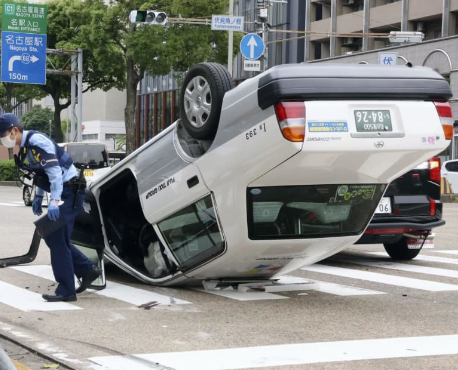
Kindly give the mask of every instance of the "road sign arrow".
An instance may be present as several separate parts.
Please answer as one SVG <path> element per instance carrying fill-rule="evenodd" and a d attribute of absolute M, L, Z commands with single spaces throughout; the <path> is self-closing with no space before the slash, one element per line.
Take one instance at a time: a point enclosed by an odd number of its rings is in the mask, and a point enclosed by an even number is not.
<path fill-rule="evenodd" d="M 19 61 L 21 60 L 21 56 L 15 55 L 17 56 L 13 56 L 9 59 L 8 64 L 8 71 L 12 71 L 13 69 L 13 65 L 15 61 Z"/>
<path fill-rule="evenodd" d="M 247 44 L 250 48 L 250 58 L 254 59 L 254 50 L 257 45 L 257 43 L 254 37 L 252 35 L 251 37 Z"/>
<path fill-rule="evenodd" d="M 34 63 L 40 59 L 38 58 L 34 55 L 32 55 L 31 60 L 32 63 Z"/>

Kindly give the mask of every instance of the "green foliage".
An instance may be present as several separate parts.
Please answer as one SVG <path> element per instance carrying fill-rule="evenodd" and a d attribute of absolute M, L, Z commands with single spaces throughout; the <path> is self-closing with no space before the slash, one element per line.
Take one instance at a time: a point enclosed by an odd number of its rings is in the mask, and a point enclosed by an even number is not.
<path fill-rule="evenodd" d="M 54 118 L 54 112 L 49 108 L 43 108 L 40 106 L 34 106 L 31 110 L 27 111 L 21 118 L 21 123 L 26 130 L 37 130 L 46 133 L 50 132 L 49 131 L 50 120 L 52 122 Z"/>
<path fill-rule="evenodd" d="M 0 181 L 12 181 L 16 180 L 16 169 L 15 167 L 14 160 L 0 160 Z"/>

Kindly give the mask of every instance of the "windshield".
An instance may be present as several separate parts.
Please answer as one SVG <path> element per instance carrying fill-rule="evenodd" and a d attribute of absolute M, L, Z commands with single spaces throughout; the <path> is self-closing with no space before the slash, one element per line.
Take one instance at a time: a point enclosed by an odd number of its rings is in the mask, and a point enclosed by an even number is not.
<path fill-rule="evenodd" d="M 340 185 L 315 185 L 247 188 L 248 231 L 250 239 L 314 238 L 356 235 L 361 233 L 369 222 L 385 190 L 385 185 L 375 184 L 344 184 Z"/>
<path fill-rule="evenodd" d="M 108 167 L 108 158 L 107 153 L 103 144 L 99 145 L 67 145 L 66 150 L 72 159 L 74 164 L 77 168 L 81 168 L 81 166 L 94 169 Z"/>

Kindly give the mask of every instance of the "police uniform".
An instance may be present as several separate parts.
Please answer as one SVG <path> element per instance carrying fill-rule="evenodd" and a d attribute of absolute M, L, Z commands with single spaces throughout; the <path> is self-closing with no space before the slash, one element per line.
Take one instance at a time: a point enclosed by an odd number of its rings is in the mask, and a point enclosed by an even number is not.
<path fill-rule="evenodd" d="M 78 179 L 78 172 L 72 163 L 67 167 L 57 158 L 56 145 L 48 137 L 36 131 L 32 136 L 29 131 L 23 130 L 20 153 L 25 151 L 27 161 L 32 170 L 37 173 L 38 184 L 36 193 L 39 197 L 44 195 L 46 190 L 50 191 L 50 203 L 57 201 L 64 201 L 59 207 L 59 217 L 65 220 L 66 225 L 45 238 L 46 243 L 50 249 L 51 260 L 54 276 L 58 284 L 56 295 L 66 297 L 75 295 L 74 275 L 81 278 L 93 270 L 93 263 L 70 242 L 75 219 L 82 208 L 84 197 L 84 189 L 79 191 L 77 202 L 75 205 L 75 198 L 77 194 L 76 180 Z M 49 182 L 49 190 L 46 186 Z"/>
<path fill-rule="evenodd" d="M 70 242 L 76 216 L 81 211 L 84 199 L 84 187 L 81 187 L 81 180 L 70 156 L 51 139 L 41 132 L 22 130 L 19 154 L 15 157 L 16 165 L 33 174 L 34 183 L 36 187 L 36 198 L 32 207 L 35 214 L 42 214 L 41 201 L 46 191 L 50 192 L 50 200 L 48 204 L 48 217 L 53 221 L 63 221 L 64 226 L 44 237 L 46 243 L 50 249 L 51 263 L 55 279 L 58 285 L 54 294 L 44 294 L 43 299 L 53 302 L 60 301 L 76 301 L 76 294 L 85 290 L 100 274 L 100 270 L 96 269 L 93 263 Z M 10 113 L 0 115 L 0 136 L 4 144 L 11 140 L 6 133 L 13 134 L 12 129 L 19 125 L 17 117 Z M 74 275 L 81 279 L 81 286 L 75 291 Z"/>

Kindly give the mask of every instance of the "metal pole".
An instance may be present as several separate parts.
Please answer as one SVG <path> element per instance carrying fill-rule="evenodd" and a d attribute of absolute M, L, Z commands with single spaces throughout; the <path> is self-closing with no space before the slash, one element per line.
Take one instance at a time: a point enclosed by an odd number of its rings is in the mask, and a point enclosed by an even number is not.
<path fill-rule="evenodd" d="M 369 38 L 367 34 L 369 32 L 370 16 L 370 0 L 364 0 L 363 21 L 363 31 L 364 35 L 362 41 L 362 51 L 366 51 L 369 50 Z"/>
<path fill-rule="evenodd" d="M 82 50 L 80 47 L 78 50 L 78 132 L 78 136 L 77 140 L 78 142 L 82 142 L 82 91 L 83 85 L 82 87 L 83 75 L 83 55 Z"/>
<path fill-rule="evenodd" d="M 231 76 L 233 76 L 233 70 L 232 66 L 233 60 L 233 31 L 229 31 L 228 40 L 228 71 Z M 229 15 L 233 16 L 234 5 L 233 0 L 230 0 L 229 5 Z"/>
<path fill-rule="evenodd" d="M 401 24 L 401 31 L 408 31 L 408 24 L 409 6 L 409 0 L 402 0 L 402 5 Z"/>
<path fill-rule="evenodd" d="M 305 27 L 304 27 L 306 34 L 305 38 L 304 51 L 304 61 L 307 62 L 310 58 L 310 48 L 311 44 L 309 31 L 311 31 L 311 0 L 306 0 L 305 9 Z"/>
<path fill-rule="evenodd" d="M 75 74 L 71 74 L 71 103 L 70 107 L 71 119 L 71 129 L 70 133 L 71 137 L 70 136 L 69 142 L 73 142 L 75 138 L 75 107 L 76 85 L 76 78 Z M 72 71 L 76 71 L 76 56 L 74 53 L 71 57 L 71 67 Z"/>
<path fill-rule="evenodd" d="M 337 26 L 337 11 L 336 0 L 331 0 L 331 25 L 330 23 L 332 33 L 330 37 L 330 57 L 334 57 L 336 52 L 336 38 L 335 34 Z"/>
<path fill-rule="evenodd" d="M 451 5 L 450 0 L 444 0 L 443 3 L 442 25 L 442 37 L 446 37 L 449 36 L 449 27 L 450 11 L 450 7 Z"/>

